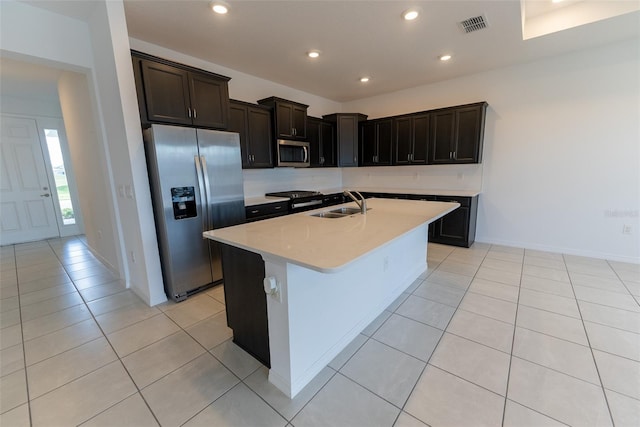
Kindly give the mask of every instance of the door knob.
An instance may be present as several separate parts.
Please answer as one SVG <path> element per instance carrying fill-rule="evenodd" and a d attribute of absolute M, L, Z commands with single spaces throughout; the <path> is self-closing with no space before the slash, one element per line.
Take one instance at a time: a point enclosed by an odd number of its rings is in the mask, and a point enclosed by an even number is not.
<path fill-rule="evenodd" d="M 46 194 L 42 194 L 41 197 L 50 197 L 50 194 L 48 193 L 44 193 Z"/>

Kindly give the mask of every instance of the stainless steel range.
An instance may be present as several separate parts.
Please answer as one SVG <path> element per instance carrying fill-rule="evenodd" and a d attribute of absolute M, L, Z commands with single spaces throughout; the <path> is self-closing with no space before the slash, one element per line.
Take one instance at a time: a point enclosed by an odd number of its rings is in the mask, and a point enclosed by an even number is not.
<path fill-rule="evenodd" d="M 293 191 L 276 192 L 264 194 L 267 196 L 288 198 L 290 199 L 289 206 L 289 211 L 292 213 L 300 212 L 321 207 L 323 204 L 324 194 L 317 191 L 309 191 L 295 190 Z"/>

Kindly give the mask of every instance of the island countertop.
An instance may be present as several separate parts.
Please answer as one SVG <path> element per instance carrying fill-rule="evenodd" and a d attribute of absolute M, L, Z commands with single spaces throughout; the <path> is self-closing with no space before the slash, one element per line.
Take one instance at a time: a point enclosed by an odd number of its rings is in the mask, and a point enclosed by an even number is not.
<path fill-rule="evenodd" d="M 353 202 L 271 219 L 203 232 L 204 237 L 254 252 L 263 256 L 279 258 L 301 266 L 325 273 L 335 273 L 374 250 L 420 226 L 434 221 L 459 207 L 458 203 L 384 199 L 367 199 L 367 207 L 371 209 L 364 215 L 358 213 L 347 217 L 333 219 L 310 216 L 316 212 L 332 210 L 344 206 L 357 207 Z"/>

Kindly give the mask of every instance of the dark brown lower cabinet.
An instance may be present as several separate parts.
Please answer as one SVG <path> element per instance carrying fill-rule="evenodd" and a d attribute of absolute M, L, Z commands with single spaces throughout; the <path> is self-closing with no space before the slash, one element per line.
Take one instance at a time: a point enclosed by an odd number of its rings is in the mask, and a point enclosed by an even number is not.
<path fill-rule="evenodd" d="M 225 244 L 220 244 L 222 257 L 227 324 L 233 331 L 233 342 L 253 356 L 266 366 L 270 368 L 270 356 L 266 296 L 263 285 L 263 280 L 265 276 L 264 262 L 259 254 L 251 252 Z"/>
<path fill-rule="evenodd" d="M 469 197 L 424 195 L 388 193 L 372 193 L 366 192 L 364 197 L 370 197 L 417 200 L 452 202 L 460 203 L 461 206 L 440 219 L 429 225 L 429 242 L 464 247 L 470 247 L 475 241 L 478 201 L 478 196 Z"/>
<path fill-rule="evenodd" d="M 437 196 L 435 201 L 452 202 L 460 203 L 460 207 L 434 223 L 433 235 L 430 240 L 431 242 L 466 247 L 470 247 L 475 240 L 476 222 L 478 202 L 478 196 L 470 197 Z"/>

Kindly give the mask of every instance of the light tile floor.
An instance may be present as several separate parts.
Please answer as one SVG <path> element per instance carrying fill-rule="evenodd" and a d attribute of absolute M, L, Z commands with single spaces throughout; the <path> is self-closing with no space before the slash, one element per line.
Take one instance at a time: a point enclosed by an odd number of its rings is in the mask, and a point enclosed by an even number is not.
<path fill-rule="evenodd" d="M 231 342 L 232 331 L 226 327 L 223 287 L 219 286 L 181 303 L 149 307 L 121 284 L 88 250 L 80 237 L 2 247 L 0 277 L 0 426 L 125 426 L 179 426 L 425 426 L 531 426 L 554 425 L 595 426 L 640 426 L 640 266 L 508 247 L 475 244 L 470 250 L 429 244 L 429 270 L 370 325 L 292 401 L 268 383 L 266 369 Z"/>

